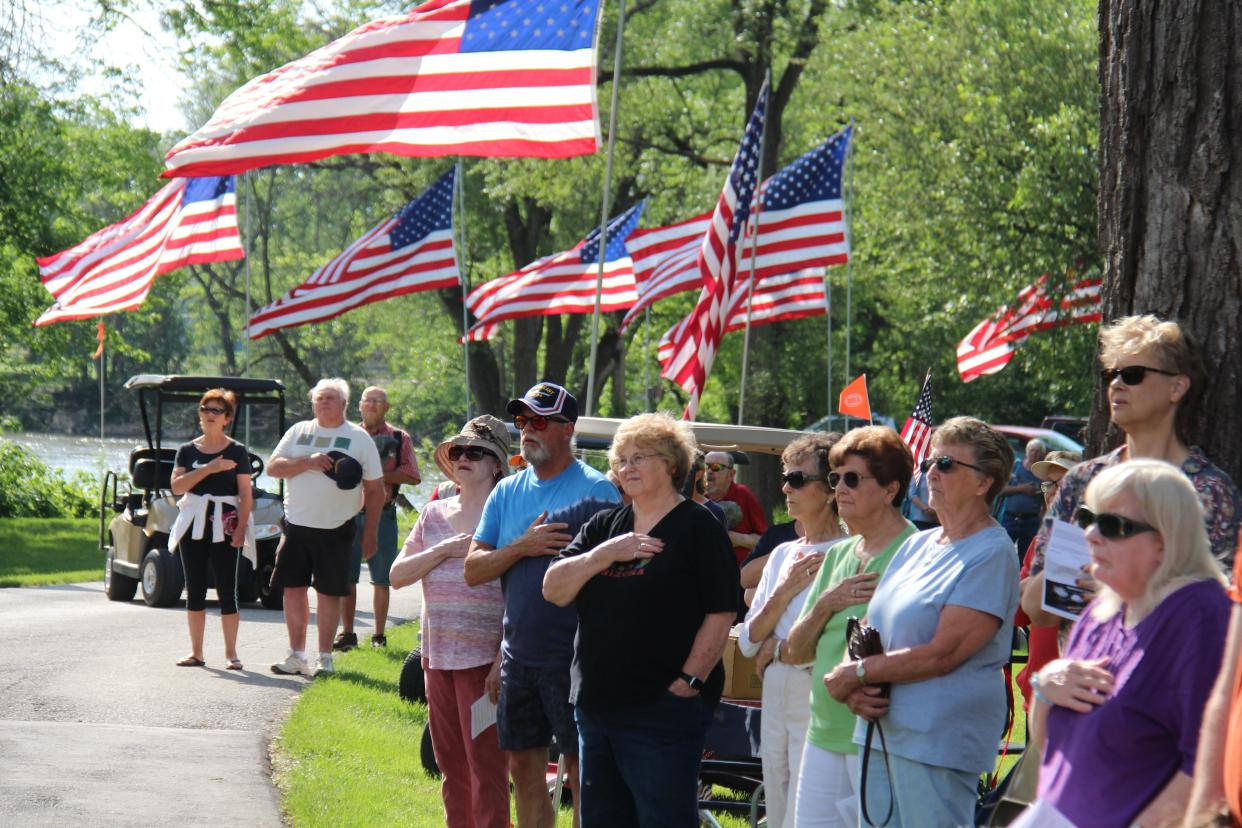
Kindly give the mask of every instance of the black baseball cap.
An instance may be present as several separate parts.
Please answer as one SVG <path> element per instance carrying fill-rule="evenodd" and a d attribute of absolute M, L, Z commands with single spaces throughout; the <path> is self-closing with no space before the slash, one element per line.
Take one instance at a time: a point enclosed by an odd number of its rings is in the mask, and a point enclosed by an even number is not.
<path fill-rule="evenodd" d="M 333 467 L 323 473 L 335 481 L 339 489 L 348 490 L 356 487 L 362 482 L 363 469 L 360 463 L 353 457 L 336 449 L 326 454 L 333 460 Z"/>
<path fill-rule="evenodd" d="M 560 385 L 549 382 L 541 382 L 529 389 L 524 396 L 509 402 L 506 407 L 507 414 L 514 415 L 521 413 L 523 407 L 528 408 L 532 413 L 549 417 L 558 415 L 572 422 L 578 419 L 578 404 L 576 398 Z"/>

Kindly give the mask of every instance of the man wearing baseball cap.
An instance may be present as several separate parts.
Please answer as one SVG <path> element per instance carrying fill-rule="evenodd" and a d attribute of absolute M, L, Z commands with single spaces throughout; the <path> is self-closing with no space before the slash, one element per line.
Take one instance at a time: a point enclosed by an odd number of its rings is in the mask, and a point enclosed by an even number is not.
<path fill-rule="evenodd" d="M 572 539 L 567 523 L 544 523 L 547 515 L 589 498 L 620 503 L 620 494 L 604 475 L 572 457 L 574 428 L 578 415 L 578 402 L 566 389 L 552 382 L 541 382 L 506 406 L 521 437 L 520 452 L 528 466 L 498 483 L 488 498 L 464 564 L 466 582 L 474 586 L 500 578 L 505 608 L 497 724 L 501 748 L 508 752 L 519 826 L 553 826 L 556 817 L 547 793 L 545 777 L 548 749 L 553 734 L 565 760 L 576 807 L 578 799 L 577 732 L 569 699 L 570 673 L 577 619 L 574 607 L 556 607 L 542 597 L 542 581 L 549 563 Z"/>

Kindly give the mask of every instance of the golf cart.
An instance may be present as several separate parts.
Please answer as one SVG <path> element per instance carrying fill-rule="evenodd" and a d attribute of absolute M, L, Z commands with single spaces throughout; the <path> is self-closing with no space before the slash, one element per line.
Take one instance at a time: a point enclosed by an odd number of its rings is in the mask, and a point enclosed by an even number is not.
<path fill-rule="evenodd" d="M 143 599 L 148 606 L 170 606 L 179 600 L 185 587 L 181 563 L 167 548 L 169 532 L 178 514 L 177 499 L 170 490 L 177 443 L 191 439 L 197 432 L 197 405 L 203 393 L 216 387 L 231 390 L 237 397 L 237 408 L 229 432 L 235 436 L 240 422 L 247 422 L 278 438 L 285 430 L 284 384 L 276 380 L 227 377 L 141 375 L 132 376 L 123 387 L 137 393 L 147 446 L 134 448 L 128 460 L 128 482 L 114 470 L 105 473 L 100 499 L 99 548 L 105 556 L 104 586 L 107 597 L 114 601 L 131 601 L 141 583 Z M 261 490 L 256 483 L 265 466 L 260 456 L 249 454 L 254 500 L 253 510 L 258 563 L 257 570 L 243 555 L 236 584 L 239 601 L 260 601 L 265 608 L 282 609 L 283 591 L 271 589 L 269 582 L 280 537 L 283 509 L 281 496 Z"/>

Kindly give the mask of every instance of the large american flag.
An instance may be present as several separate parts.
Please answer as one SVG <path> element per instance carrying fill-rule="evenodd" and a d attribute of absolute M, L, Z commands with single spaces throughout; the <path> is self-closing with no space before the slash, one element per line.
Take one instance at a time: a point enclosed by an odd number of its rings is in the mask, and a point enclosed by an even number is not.
<path fill-rule="evenodd" d="M 1055 302 L 1048 288 L 1049 275 L 1045 272 L 1035 283 L 1024 288 L 1013 305 L 1001 307 L 991 316 L 979 323 L 960 343 L 957 350 L 957 366 L 963 382 L 969 382 L 981 376 L 997 373 L 1005 367 L 1012 358 L 1016 346 L 1033 332 L 1076 324 L 1099 322 L 1101 318 L 1100 279 L 1083 279 L 1074 283 L 1071 290 L 1059 303 Z"/>
<path fill-rule="evenodd" d="M 204 177 L 171 181 L 125 220 L 98 231 L 70 249 L 37 260 L 41 280 L 56 302 L 33 323 L 37 326 L 137 309 L 147 296 L 156 277 L 187 265 L 243 258 L 244 254 L 237 228 L 235 186 L 233 177 Z"/>
<path fill-rule="evenodd" d="M 455 171 L 450 170 L 422 194 L 408 203 L 396 214 L 369 231 L 317 271 L 304 283 L 291 290 L 275 302 L 257 311 L 250 320 L 250 337 L 256 340 L 278 329 L 327 320 L 366 304 L 410 293 L 458 285 L 460 281 L 453 241 L 452 211 Z"/>
<path fill-rule="evenodd" d="M 932 398 L 930 370 L 926 376 L 913 410 L 902 429 L 901 437 L 911 450 L 916 468 L 928 454 L 932 433 L 932 415 L 931 404 Z"/>
<path fill-rule="evenodd" d="M 563 157 L 595 153 L 599 135 L 595 77 L 598 0 L 431 0 L 403 14 L 374 21 L 300 59 L 254 79 L 227 97 L 204 126 L 180 142 L 166 155 L 167 177 L 230 173 L 271 165 L 310 161 L 340 154 L 384 152 L 407 156 L 445 155 Z"/>
<path fill-rule="evenodd" d="M 737 242 L 742 236 L 750 211 L 758 176 L 762 138 L 765 122 L 768 86 L 765 81 L 747 125 L 707 231 L 703 237 L 697 262 L 703 285 L 697 305 L 673 340 L 669 358 L 663 362 L 662 376 L 675 382 L 688 392 L 690 397 L 683 416 L 691 421 L 696 416 L 704 385 L 711 368 L 727 323 L 727 314 L 739 282 L 737 266 Z"/>
<path fill-rule="evenodd" d="M 473 341 L 489 339 L 495 335 L 499 322 L 522 317 L 593 312 L 599 268 L 600 245 L 598 227 L 572 248 L 540 259 L 515 272 L 490 280 L 471 291 L 467 298 L 467 306 L 477 320 L 467 333 L 467 338 Z M 604 257 L 604 278 L 601 297 L 601 312 L 607 312 L 628 309 L 636 299 L 632 262 L 625 241 L 639 221 L 645 204 L 645 199 L 609 221 Z"/>
<path fill-rule="evenodd" d="M 763 292 L 764 279 L 849 262 L 842 191 L 844 165 L 853 131 L 848 126 L 794 161 L 763 184 L 758 222 L 760 228 L 755 259 L 756 296 Z M 709 212 L 675 224 L 636 231 L 628 243 L 634 261 L 639 300 L 622 321 L 624 330 L 651 304 L 673 294 L 703 286 L 696 264 L 698 248 L 712 216 Z M 749 279 L 751 270 L 751 239 L 755 222 L 753 216 L 738 249 L 738 279 Z M 807 316 L 791 312 L 780 317 Z M 821 300 L 819 313 L 827 308 Z M 822 283 L 818 293 L 823 297 Z"/>

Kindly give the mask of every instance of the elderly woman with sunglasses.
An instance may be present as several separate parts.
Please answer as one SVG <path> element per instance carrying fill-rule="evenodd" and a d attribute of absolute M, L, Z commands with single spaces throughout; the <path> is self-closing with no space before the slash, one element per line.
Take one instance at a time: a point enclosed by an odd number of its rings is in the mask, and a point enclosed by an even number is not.
<path fill-rule="evenodd" d="M 664 414 L 643 414 L 621 423 L 615 434 L 608 458 L 632 503 L 593 516 L 544 574 L 543 597 L 559 606 L 574 605 L 579 620 L 573 665 L 573 698 L 580 739 L 581 819 L 584 826 L 698 825 L 698 773 L 706 733 L 725 680 L 720 658 L 735 614 L 739 589 L 738 570 L 727 532 L 710 512 L 681 494 L 696 449 L 689 425 Z"/>
<path fill-rule="evenodd" d="M 910 537 L 897 549 L 868 606 L 867 622 L 879 632 L 886 653 L 837 665 L 824 680 L 827 691 L 865 720 L 881 720 L 888 747 L 883 756 L 877 744 L 866 777 L 859 783 L 867 798 L 863 803 L 873 817 L 886 812 L 891 791 L 892 825 L 973 825 L 979 774 L 992 767 L 1008 712 L 1002 668 L 1009 660 L 1018 594 L 1018 562 L 1012 540 L 991 515 L 992 503 L 1009 479 L 1014 455 L 1005 437 L 974 417 L 951 418 L 936 430 L 929 454 L 920 467 L 928 477 L 930 502 L 942 525 Z M 854 744 L 863 744 L 867 722 L 857 723 Z M 879 684 L 891 684 L 891 697 L 884 698 Z"/>
<path fill-rule="evenodd" d="M 467 422 L 459 434 L 438 445 L 434 459 L 447 478 L 458 486 L 458 496 L 431 501 L 425 506 L 389 573 L 394 590 L 422 581 L 421 642 L 432 743 L 437 764 L 443 774 L 442 790 L 446 825 L 453 828 L 509 825 L 509 793 L 505 761 L 494 726 L 472 737 L 472 704 L 486 693 L 494 703 L 498 698 L 503 605 L 500 581 L 491 581 L 472 588 L 464 579 L 464 560 L 488 496 L 509 468 L 510 437 L 504 422 L 486 414 Z"/>
<path fill-rule="evenodd" d="M 1194 487 L 1175 467 L 1162 461 L 1136 460 L 1101 471 L 1088 486 L 1084 504 L 1076 509 L 1075 522 L 1085 528 L 1099 593 L 1073 628 L 1064 657 L 1049 663 L 1032 679 L 1036 701 L 1032 719 L 1033 741 L 1044 744 L 1037 802 L 1024 817 L 1027 825 L 1073 825 L 1079 827 L 1180 824 L 1190 793 L 1204 705 L 1219 671 L 1229 610 L 1223 578 L 1211 554 Z"/>
<path fill-rule="evenodd" d="M 1152 315 L 1125 317 L 1100 330 L 1101 373 L 1107 389 L 1111 421 L 1126 434 L 1123 446 L 1079 465 L 1062 479 L 1059 494 L 1047 514 L 1037 538 L 1030 578 L 1023 583 L 1022 606 L 1034 624 L 1057 624 L 1058 618 L 1042 609 L 1044 553 L 1054 520 L 1071 520 L 1089 482 L 1102 471 L 1126 461 L 1142 457 L 1164 460 L 1181 469 L 1199 494 L 1211 549 L 1222 571 L 1230 571 L 1242 516 L 1242 496 L 1227 473 L 1213 465 L 1200 449 L 1189 444 L 1192 403 L 1206 382 L 1206 370 L 1194 342 L 1176 322 L 1160 320 Z M 1093 588 L 1090 578 L 1079 582 L 1082 587 Z"/>
<path fill-rule="evenodd" d="M 825 552 L 794 560 L 788 579 L 803 590 L 791 605 L 797 619 L 777 651 L 778 664 L 768 668 L 764 678 L 763 747 L 767 751 L 769 677 L 781 668 L 801 677 L 808 687 L 810 704 L 806 710 L 808 693 L 803 690 L 801 702 L 810 722 L 799 761 L 791 761 L 797 779 L 794 814 L 785 823 L 801 826 L 854 826 L 858 817 L 845 818 L 844 812 L 855 813 L 858 769 L 857 747 L 852 742 L 855 714 L 828 694 L 822 682 L 825 675 L 844 659 L 845 630 L 849 615 L 864 615 L 877 581 L 902 542 L 916 531 L 901 515 L 899 505 L 912 475 L 913 463 L 909 449 L 893 429 L 873 425 L 853 430 L 832 445 L 827 458 L 831 471 L 821 485 L 830 494 L 828 500 L 855 535 L 830 546 Z M 790 514 L 794 514 L 795 496 L 816 487 L 808 486 L 789 494 Z M 785 477 L 802 473 L 804 480 L 810 469 L 805 461 Z M 770 577 L 777 552 L 764 577 Z M 765 789 L 769 781 L 765 763 Z"/>

